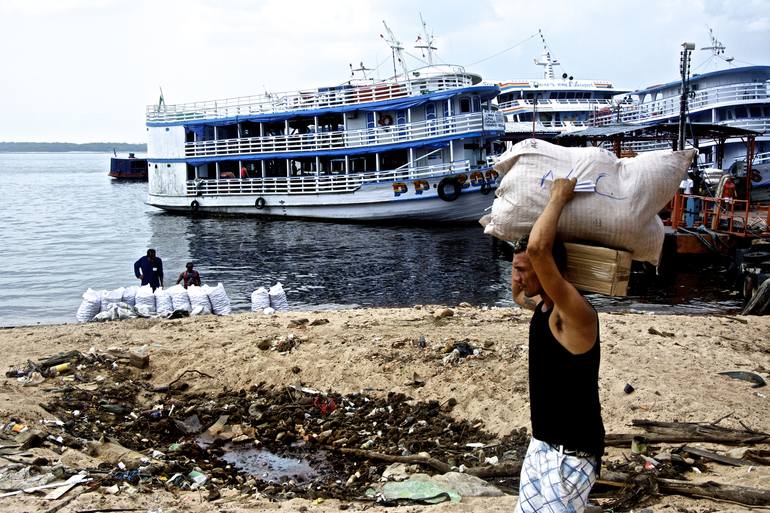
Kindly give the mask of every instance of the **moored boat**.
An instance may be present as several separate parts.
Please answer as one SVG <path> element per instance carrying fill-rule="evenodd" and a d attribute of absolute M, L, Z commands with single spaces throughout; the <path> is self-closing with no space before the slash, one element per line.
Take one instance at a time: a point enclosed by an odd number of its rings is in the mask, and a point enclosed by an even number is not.
<path fill-rule="evenodd" d="M 736 67 L 734 58 L 724 58 L 725 47 L 710 30 L 710 45 L 700 49 L 711 52 L 711 59 L 720 69 L 693 75 L 688 78 L 689 95 L 686 100 L 686 119 L 688 123 L 699 123 L 729 126 L 759 132 L 753 150 L 751 201 L 767 201 L 770 197 L 770 66 L 756 65 Z M 633 91 L 626 96 L 631 101 L 623 101 L 615 112 L 597 112 L 591 125 L 602 126 L 618 123 L 648 125 L 663 122 L 676 122 L 679 117 L 682 80 L 661 84 Z M 699 165 L 701 169 L 719 169 L 741 179 L 746 176 L 746 145 L 742 137 L 736 136 L 719 140 L 699 140 Z M 669 148 L 670 143 L 649 141 L 631 144 L 626 148 L 635 152 Z"/>
<path fill-rule="evenodd" d="M 234 214 L 370 221 L 399 220 L 446 221 L 476 221 L 492 201 L 491 191 L 497 186 L 497 176 L 488 163 L 496 151 L 494 141 L 504 133 L 504 117 L 492 107 L 492 100 L 499 92 L 498 85 L 482 83 L 481 77 L 458 66 L 433 64 L 431 39 L 426 32 L 428 60 L 424 67 L 407 69 L 401 45 L 387 29 L 395 61 L 403 64 L 401 72 L 386 80 L 352 79 L 338 86 L 175 105 L 162 103 L 147 108 L 149 183 L 148 204 L 170 211 L 186 213 Z"/>
<path fill-rule="evenodd" d="M 539 33 L 543 47 L 542 54 L 535 60 L 535 64 L 543 67 L 543 75 L 542 79 L 522 78 L 500 82 L 501 92 L 497 99 L 500 111 L 506 115 L 506 138 L 513 140 L 530 137 L 549 139 L 561 133 L 580 130 L 588 126 L 590 120 L 597 112 L 610 113 L 618 110 L 620 102 L 629 100 L 613 98 L 628 91 L 614 87 L 613 82 L 606 80 L 579 80 L 563 72 L 559 78 L 554 68 L 560 64 L 553 56 L 541 31 Z"/>
<path fill-rule="evenodd" d="M 111 158 L 110 167 L 108 174 L 111 178 L 119 180 L 148 180 L 148 166 L 147 159 L 143 158 L 137 158 L 134 153 L 129 153 L 127 158 L 115 156 Z"/>

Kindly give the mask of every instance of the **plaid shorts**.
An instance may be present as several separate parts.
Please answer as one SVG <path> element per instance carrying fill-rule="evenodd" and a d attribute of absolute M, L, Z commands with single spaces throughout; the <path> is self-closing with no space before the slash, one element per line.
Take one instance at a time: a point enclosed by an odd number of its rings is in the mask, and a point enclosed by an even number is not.
<path fill-rule="evenodd" d="M 552 446 L 533 437 L 530 442 L 521 472 L 519 496 L 514 513 L 530 513 L 539 512 L 554 513 L 558 512 L 571 513 L 579 513 L 584 511 L 589 493 L 597 478 L 597 462 L 595 457 L 587 458 L 564 454 Z"/>

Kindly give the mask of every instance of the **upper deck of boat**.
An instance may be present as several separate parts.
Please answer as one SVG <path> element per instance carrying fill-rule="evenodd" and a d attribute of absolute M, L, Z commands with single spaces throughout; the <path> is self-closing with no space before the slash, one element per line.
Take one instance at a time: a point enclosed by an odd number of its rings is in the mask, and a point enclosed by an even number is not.
<path fill-rule="evenodd" d="M 481 77 L 467 72 L 460 66 L 432 66 L 411 71 L 408 77 L 401 76 L 378 82 L 349 82 L 336 86 L 288 92 L 274 93 L 168 105 L 149 105 L 146 109 L 146 121 L 148 126 L 161 126 L 229 119 L 249 118 L 254 119 L 291 115 L 296 112 L 309 113 L 315 111 L 342 111 L 355 110 L 367 104 L 396 101 L 418 96 L 433 95 L 437 93 L 460 92 L 465 89 L 472 88 L 481 82 Z M 495 96 L 499 90 L 496 85 L 483 84 L 479 87 L 491 96 Z"/>

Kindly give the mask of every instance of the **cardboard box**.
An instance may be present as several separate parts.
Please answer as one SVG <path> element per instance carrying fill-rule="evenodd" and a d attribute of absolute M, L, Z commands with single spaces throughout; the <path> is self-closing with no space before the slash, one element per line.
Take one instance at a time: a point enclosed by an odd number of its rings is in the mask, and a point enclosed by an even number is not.
<path fill-rule="evenodd" d="M 614 296 L 626 296 L 628 291 L 628 284 L 632 259 L 630 252 L 595 246 L 573 243 L 565 243 L 567 254 L 567 270 L 566 277 L 578 290 Z"/>

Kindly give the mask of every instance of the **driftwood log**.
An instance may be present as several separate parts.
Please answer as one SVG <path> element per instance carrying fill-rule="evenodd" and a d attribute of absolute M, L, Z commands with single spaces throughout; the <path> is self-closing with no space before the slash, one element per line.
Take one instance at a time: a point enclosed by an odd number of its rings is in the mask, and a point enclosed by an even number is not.
<path fill-rule="evenodd" d="M 691 423 L 665 422 L 645 420 L 632 420 L 633 425 L 645 429 L 648 433 L 643 435 L 649 443 L 684 443 L 693 442 L 716 443 L 731 445 L 744 445 L 770 442 L 770 434 L 766 433 L 747 430 L 737 430 L 718 426 L 712 423 Z M 607 434 L 604 442 L 608 446 L 620 446 L 630 444 L 633 438 L 640 434 Z"/>
<path fill-rule="evenodd" d="M 452 471 L 452 467 L 443 461 L 428 456 L 420 455 L 402 456 L 390 455 L 373 451 L 351 448 L 337 448 L 336 451 L 342 454 L 355 456 L 360 458 L 376 460 L 394 463 L 416 464 L 428 466 L 439 472 L 444 473 Z M 504 477 L 519 476 L 522 466 L 522 462 L 506 462 L 501 464 L 466 468 L 465 473 L 481 478 Z"/>
<path fill-rule="evenodd" d="M 655 478 L 650 475 L 641 475 L 634 478 L 628 474 L 610 471 L 602 471 L 601 479 L 597 483 L 613 486 L 622 486 L 645 483 L 652 478 L 657 486 L 659 493 L 673 494 L 701 498 L 706 498 L 734 502 L 746 505 L 761 506 L 770 506 L 770 490 L 721 484 L 715 482 L 695 483 L 679 480 L 660 478 Z"/>

